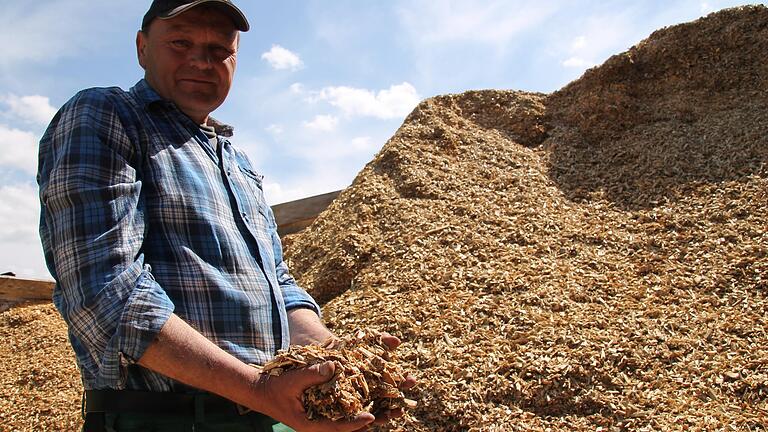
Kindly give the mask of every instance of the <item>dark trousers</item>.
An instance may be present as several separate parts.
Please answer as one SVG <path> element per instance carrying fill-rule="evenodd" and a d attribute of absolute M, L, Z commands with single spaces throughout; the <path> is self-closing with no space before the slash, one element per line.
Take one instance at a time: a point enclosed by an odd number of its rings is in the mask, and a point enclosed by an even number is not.
<path fill-rule="evenodd" d="M 83 432 L 183 432 L 287 432 L 291 429 L 262 414 L 253 411 L 242 414 L 237 405 L 220 397 L 205 393 L 195 394 L 158 393 L 104 390 L 106 391 L 87 391 L 84 405 L 85 417 Z"/>

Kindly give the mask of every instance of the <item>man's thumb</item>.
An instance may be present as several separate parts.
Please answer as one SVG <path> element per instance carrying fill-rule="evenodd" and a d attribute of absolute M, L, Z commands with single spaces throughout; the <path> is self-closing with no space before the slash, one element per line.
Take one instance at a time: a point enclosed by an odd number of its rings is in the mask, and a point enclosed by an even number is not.
<path fill-rule="evenodd" d="M 316 364 L 301 371 L 307 385 L 308 387 L 326 382 L 333 377 L 335 370 L 335 364 L 331 361 L 327 361 L 325 362 Z"/>
<path fill-rule="evenodd" d="M 317 365 L 319 374 L 327 379 L 331 377 L 334 374 L 335 370 L 335 363 L 330 361 L 326 361 Z"/>

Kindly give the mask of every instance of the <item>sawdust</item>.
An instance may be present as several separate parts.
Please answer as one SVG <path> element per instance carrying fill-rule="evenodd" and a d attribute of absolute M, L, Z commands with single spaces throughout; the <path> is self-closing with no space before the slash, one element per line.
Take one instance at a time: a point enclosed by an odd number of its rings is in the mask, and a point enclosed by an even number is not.
<path fill-rule="evenodd" d="M 295 276 L 321 301 L 328 326 L 342 334 L 356 328 L 374 328 L 400 336 L 399 359 L 420 381 L 406 396 L 420 404 L 386 429 L 391 431 L 766 430 L 768 422 L 768 339 L 766 319 L 768 282 L 768 63 L 768 9 L 760 6 L 725 10 L 696 21 L 663 29 L 552 95 L 490 90 L 431 98 L 421 103 L 346 191 L 304 233 L 286 239 L 286 254 Z M 2 313 L 4 372 L 0 400 L 3 427 L 9 430 L 71 430 L 79 417 L 79 383 L 63 326 L 51 306 L 21 306 Z"/>
<path fill-rule="evenodd" d="M 77 431 L 82 423 L 80 411 L 82 387 L 73 352 L 68 343 L 66 326 L 52 304 L 24 303 L 0 313 L 0 363 L 3 369 L 0 379 L 0 431 Z"/>
<path fill-rule="evenodd" d="M 324 305 L 325 318 L 334 329 L 374 327 L 402 337 L 401 357 L 422 382 L 411 394 L 420 406 L 389 430 L 447 430 L 764 430 L 768 422 L 768 336 L 766 332 L 768 256 L 768 92 L 768 10 L 761 6 L 723 11 L 692 23 L 664 29 L 552 95 L 505 91 L 477 91 L 437 97 L 423 102 L 345 192 L 305 232 L 285 242 L 292 272 Z"/>

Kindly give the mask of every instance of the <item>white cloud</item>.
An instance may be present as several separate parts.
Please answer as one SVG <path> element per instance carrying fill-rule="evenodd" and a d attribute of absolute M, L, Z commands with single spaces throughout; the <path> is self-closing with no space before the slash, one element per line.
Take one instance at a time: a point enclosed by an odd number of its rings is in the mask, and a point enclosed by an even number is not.
<path fill-rule="evenodd" d="M 274 205 L 284 203 L 330 192 L 344 188 L 335 183 L 336 179 L 329 178 L 326 176 L 311 175 L 313 176 L 303 178 L 299 181 L 292 181 L 291 184 L 287 185 L 276 182 L 264 182 L 264 195 L 269 205 Z"/>
<path fill-rule="evenodd" d="M 36 174 L 37 164 L 37 149 L 38 137 L 33 133 L 17 129 L 10 128 L 4 125 L 0 124 L 0 142 L 4 143 L 2 152 L 0 150 L 0 167 L 7 167 L 21 170 L 32 175 Z"/>
<path fill-rule="evenodd" d="M 562 65 L 566 67 L 573 68 L 585 69 L 596 65 L 594 62 L 586 60 L 582 58 L 576 57 L 571 57 L 561 62 Z"/>
<path fill-rule="evenodd" d="M 708 2 L 703 2 L 700 4 L 700 8 L 701 14 L 705 15 L 715 11 L 715 7 L 714 9 Z"/>
<path fill-rule="evenodd" d="M 15 117 L 24 122 L 44 125 L 48 123 L 56 113 L 57 109 L 51 105 L 48 97 L 36 95 L 26 96 L 9 95 L 5 96 L 0 96 L 0 102 L 8 105 L 9 109 L 5 114 Z"/>
<path fill-rule="evenodd" d="M 571 45 L 571 49 L 575 51 L 581 49 L 585 47 L 587 43 L 587 41 L 586 37 L 582 35 L 577 37 L 572 41 Z"/>
<path fill-rule="evenodd" d="M 276 124 L 272 124 L 265 128 L 265 130 L 274 136 L 281 135 L 284 131 L 284 129 L 282 125 Z"/>
<path fill-rule="evenodd" d="M 265 60 L 276 70 L 283 70 L 288 69 L 294 71 L 303 68 L 303 63 L 298 55 L 278 45 L 273 45 L 269 51 L 262 54 L 261 58 Z"/>
<path fill-rule="evenodd" d="M 317 115 L 313 120 L 308 122 L 304 122 L 304 126 L 309 129 L 318 131 L 329 132 L 335 130 L 338 124 L 338 118 L 331 115 Z"/>
<path fill-rule="evenodd" d="M 306 187 L 285 187 L 279 183 L 266 181 L 263 183 L 265 199 L 272 205 L 283 203 L 311 196 L 310 193 Z"/>
<path fill-rule="evenodd" d="M 584 70 L 597 65 L 612 54 L 628 49 L 631 45 L 639 41 L 634 24 L 633 16 L 640 12 L 633 9 L 627 9 L 619 11 L 605 11 L 600 15 L 592 16 L 582 21 L 574 22 L 574 27 L 580 32 L 575 35 L 569 35 L 567 27 L 563 29 L 564 33 L 560 34 L 554 33 L 553 37 L 556 42 L 560 65 L 565 68 L 577 70 Z"/>
<path fill-rule="evenodd" d="M 281 181 L 275 181 L 265 178 L 264 187 L 265 198 L 269 205 L 273 205 L 309 197 L 343 189 L 349 185 L 352 179 L 349 173 L 344 172 L 343 168 L 344 162 L 330 162 L 326 161 L 321 163 L 315 163 L 309 166 L 300 174 L 293 175 L 288 179 Z"/>
<path fill-rule="evenodd" d="M 384 119 L 391 119 L 405 116 L 418 104 L 421 98 L 413 85 L 405 82 L 397 85 L 393 85 L 388 89 L 376 92 L 369 90 L 343 86 L 323 88 L 318 94 L 317 99 L 326 101 L 333 106 L 337 107 L 350 116 L 366 116 Z"/>
<path fill-rule="evenodd" d="M 30 184 L 0 186 L 0 230 L 0 272 L 11 271 L 22 277 L 42 278 L 51 279 L 45 266 L 38 231 L 39 209 L 39 202 L 37 196 L 37 188 Z"/>
<path fill-rule="evenodd" d="M 351 142 L 352 148 L 357 151 L 369 150 L 372 146 L 372 141 L 371 137 L 367 136 L 360 137 L 352 138 Z"/>
<path fill-rule="evenodd" d="M 487 1 L 482 3 L 458 0 L 410 0 L 398 9 L 398 14 L 401 21 L 415 39 L 426 44 L 468 41 L 503 45 L 511 41 L 517 35 L 529 29 L 537 28 L 544 20 L 556 12 L 559 7 L 558 2 L 554 1 L 525 3 L 524 5 L 510 7 L 510 2 L 506 0 Z"/>
<path fill-rule="evenodd" d="M 0 241 L 4 242 L 9 241 L 15 241 L 28 240 L 37 236 L 39 215 L 39 203 L 37 195 L 37 188 L 31 185 L 9 185 L 0 187 L 0 221 L 4 221 L 0 226 Z"/>
<path fill-rule="evenodd" d="M 300 83 L 295 83 L 290 85 L 289 89 L 292 94 L 303 94 L 304 92 L 304 85 Z"/>

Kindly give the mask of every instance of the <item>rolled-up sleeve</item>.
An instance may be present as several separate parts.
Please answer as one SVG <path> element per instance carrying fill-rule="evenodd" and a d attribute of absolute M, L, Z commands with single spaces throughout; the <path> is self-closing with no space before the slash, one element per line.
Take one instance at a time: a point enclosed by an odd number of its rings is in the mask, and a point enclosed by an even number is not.
<path fill-rule="evenodd" d="M 174 310 L 174 305 L 152 276 L 150 267 L 141 253 L 145 230 L 140 169 L 140 151 L 125 131 L 118 114 L 106 95 L 97 89 L 79 93 L 59 111 L 41 140 L 38 176 L 41 205 L 40 232 L 47 264 L 57 283 L 53 300 L 68 325 L 70 338 L 87 388 L 122 388 L 124 384 L 124 367 L 140 358 Z"/>

